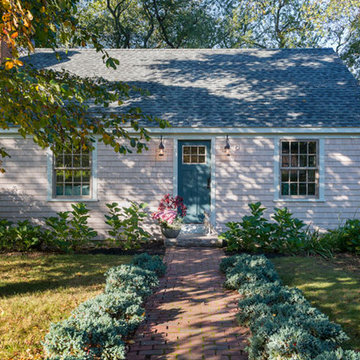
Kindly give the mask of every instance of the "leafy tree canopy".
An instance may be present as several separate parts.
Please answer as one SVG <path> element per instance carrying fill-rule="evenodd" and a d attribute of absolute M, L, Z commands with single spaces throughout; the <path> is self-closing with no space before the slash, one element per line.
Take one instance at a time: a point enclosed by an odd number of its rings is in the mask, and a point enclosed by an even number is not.
<path fill-rule="evenodd" d="M 76 15 L 79 11 L 78 1 L 70 0 L 0 0 L 0 40 L 5 43 L 12 55 L 6 55 L 0 67 L 0 128 L 5 129 L 16 126 L 22 136 L 32 136 L 35 142 L 43 148 L 50 146 L 55 152 L 68 143 L 85 147 L 94 142 L 96 137 L 107 145 L 111 145 L 116 152 L 125 153 L 134 148 L 140 152 L 145 148 L 149 135 L 145 129 L 139 126 L 139 120 L 158 121 L 161 127 L 165 127 L 168 123 L 142 114 L 141 109 L 133 108 L 126 112 L 100 112 L 97 117 L 90 116 L 89 108 L 93 103 L 98 107 L 106 108 L 113 102 L 120 104 L 129 97 L 132 90 L 141 91 L 122 83 L 114 83 L 98 78 L 81 78 L 66 71 L 58 72 L 52 70 L 36 69 L 20 61 L 21 50 L 31 54 L 35 47 L 49 47 L 55 50 L 61 45 L 71 40 L 74 46 L 90 46 L 103 53 L 103 59 L 106 66 L 116 69 L 119 60 L 110 57 L 99 40 L 97 33 L 81 26 Z M 134 132 L 129 133 L 123 124 L 130 124 Z M 0 156 L 8 156 L 5 149 L 1 147 Z"/>
<path fill-rule="evenodd" d="M 264 48 L 284 48 L 333 46 L 352 70 L 359 75 L 360 65 L 359 59 L 360 41 L 359 32 L 360 0 L 202 0 L 82 0 L 79 6 L 80 10 L 77 15 L 82 26 L 100 34 L 102 45 L 118 48 L 148 48 L 161 47 L 176 48 L 183 47 L 194 48 L 198 47 L 239 48 L 251 47 Z"/>
<path fill-rule="evenodd" d="M 253 0 L 233 0 L 232 5 L 232 10 L 227 22 L 228 34 L 227 43 L 229 47 L 289 48 L 310 47 L 333 47 L 354 73 L 360 77 L 360 39 L 359 35 L 360 29 L 360 0 L 263 0 L 259 1 Z"/>
<path fill-rule="evenodd" d="M 212 16 L 208 0 L 87 0 L 82 0 L 80 7 L 79 20 L 81 24 L 91 30 L 102 34 L 102 43 L 109 47 L 120 48 L 157 48 L 161 47 L 176 48 L 208 48 L 216 45 L 216 35 L 219 30 L 216 17 Z"/>

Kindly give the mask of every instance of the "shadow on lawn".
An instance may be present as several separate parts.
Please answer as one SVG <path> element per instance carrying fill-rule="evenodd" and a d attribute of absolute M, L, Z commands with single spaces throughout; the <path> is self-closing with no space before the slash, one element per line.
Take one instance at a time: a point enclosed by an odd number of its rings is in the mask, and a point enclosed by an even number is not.
<path fill-rule="evenodd" d="M 104 283 L 104 277 L 102 276 L 94 277 L 93 275 L 83 276 L 79 275 L 77 276 L 63 278 L 60 280 L 39 280 L 28 282 L 24 281 L 24 282 L 9 283 L 4 286 L 0 286 L 0 296 L 3 297 L 15 296 L 16 295 L 32 293 L 60 288 L 87 287 L 85 286 L 98 285 Z"/>
<path fill-rule="evenodd" d="M 105 280 L 104 274 L 109 267 L 118 265 L 130 262 L 131 257 L 115 257 L 111 259 L 107 256 L 97 260 L 96 257 L 79 255 L 70 256 L 64 255 L 67 260 L 66 262 L 60 262 L 64 259 L 57 260 L 57 257 L 50 257 L 41 262 L 33 262 L 24 260 L 19 262 L 4 264 L 0 268 L 1 273 L 11 272 L 19 269 L 16 281 L 3 282 L 0 286 L 0 297 L 8 297 L 23 294 L 32 293 L 60 288 L 84 287 L 88 286 L 104 284 Z"/>

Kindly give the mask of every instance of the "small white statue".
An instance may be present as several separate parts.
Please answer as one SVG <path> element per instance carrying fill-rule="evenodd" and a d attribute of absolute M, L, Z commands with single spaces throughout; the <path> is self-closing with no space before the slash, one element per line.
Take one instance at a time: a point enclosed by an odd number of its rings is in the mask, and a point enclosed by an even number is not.
<path fill-rule="evenodd" d="M 210 215 L 208 212 L 204 211 L 204 221 L 205 235 L 212 235 L 217 234 L 217 233 L 213 225 L 211 224 Z"/>

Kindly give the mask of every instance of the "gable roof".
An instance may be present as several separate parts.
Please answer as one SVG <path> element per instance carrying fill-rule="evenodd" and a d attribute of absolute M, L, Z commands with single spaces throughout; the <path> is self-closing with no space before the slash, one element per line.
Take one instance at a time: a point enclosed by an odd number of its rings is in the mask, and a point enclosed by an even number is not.
<path fill-rule="evenodd" d="M 74 49 L 61 53 L 62 58 L 59 62 L 51 50 L 37 49 L 36 53 L 30 57 L 30 62 L 40 68 L 65 69 L 82 76 L 100 76 L 113 81 L 123 81 L 150 91 L 151 97 L 135 97 L 127 106 L 138 106 L 146 113 L 167 119 L 175 127 L 360 127 L 360 88 L 356 80 L 332 49 L 296 49 L 274 50 L 242 49 L 183 49 L 173 50 L 163 49 L 109 50 L 109 55 L 120 60 L 120 64 L 116 70 L 106 68 L 101 59 L 101 55 L 94 50 L 82 50 Z"/>

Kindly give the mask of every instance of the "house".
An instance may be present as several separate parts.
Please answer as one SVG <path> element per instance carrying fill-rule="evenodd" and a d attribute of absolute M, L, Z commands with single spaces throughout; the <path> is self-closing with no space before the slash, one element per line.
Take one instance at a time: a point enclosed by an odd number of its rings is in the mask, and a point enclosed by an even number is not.
<path fill-rule="evenodd" d="M 229 49 L 204 50 L 200 49 L 178 50 L 110 50 L 108 54 L 120 60 L 120 65 L 116 71 L 107 68 L 102 64 L 101 55 L 92 50 L 71 50 L 58 61 L 51 50 L 38 49 L 30 60 L 35 66 L 59 70 L 63 68 L 82 76 L 100 76 L 116 81 L 124 81 L 150 91 L 151 96 L 134 98 L 129 106 L 138 105 L 144 112 L 169 120 L 173 127 L 161 130 L 155 124 L 148 126 L 152 137 L 148 150 L 142 154 L 121 155 L 99 142 L 91 154 L 68 154 L 54 159 L 52 152 L 42 150 L 29 139 L 23 140 L 14 129 L 1 133 L 1 146 L 5 147 L 12 157 L 3 161 L 7 171 L 0 179 L 0 216 L 14 219 L 39 218 L 69 209 L 71 202 L 84 201 L 92 211 L 91 225 L 103 236 L 107 233 L 104 222 L 105 204 L 114 201 L 124 205 L 130 200 L 148 203 L 151 209 L 155 209 L 161 197 L 167 193 L 180 194 L 189 208 L 187 231 L 197 231 L 203 221 L 204 211 L 209 211 L 212 224 L 220 230 L 227 221 L 238 220 L 248 212 L 248 203 L 260 201 L 268 208 L 287 207 L 298 217 L 317 228 L 324 229 L 336 226 L 344 219 L 356 216 L 360 202 L 360 89 L 358 83 L 332 49 L 249 50 Z M 66 177 L 64 170 L 72 159 L 72 168 Z M 159 148 L 160 142 L 164 147 L 162 157 Z"/>

